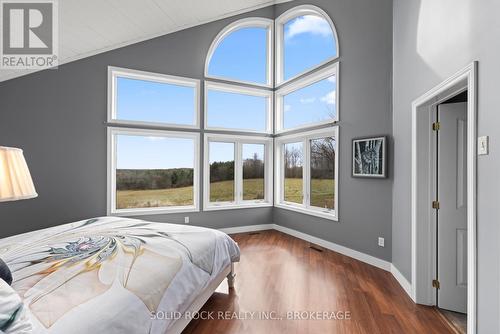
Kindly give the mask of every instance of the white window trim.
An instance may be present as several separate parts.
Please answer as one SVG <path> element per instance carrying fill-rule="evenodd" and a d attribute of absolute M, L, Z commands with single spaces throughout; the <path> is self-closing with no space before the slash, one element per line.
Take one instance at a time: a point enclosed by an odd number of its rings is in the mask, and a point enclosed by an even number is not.
<path fill-rule="evenodd" d="M 276 84 L 279 86 L 292 81 L 306 73 L 310 72 L 338 58 L 340 53 L 338 35 L 334 24 L 331 18 L 325 11 L 318 7 L 313 5 L 301 5 L 290 9 L 282 14 L 275 20 L 276 42 L 276 65 L 275 69 L 276 73 Z M 305 70 L 286 80 L 283 79 L 284 69 L 284 25 L 289 21 L 295 18 L 304 15 L 313 15 L 318 16 L 326 20 L 329 24 L 332 30 L 336 44 L 336 55 L 327 59 L 313 67 Z"/>
<path fill-rule="evenodd" d="M 208 211 L 230 209 L 235 209 L 255 207 L 269 207 L 273 205 L 273 141 L 271 137 L 261 138 L 263 137 L 234 135 L 214 134 L 205 134 L 204 139 L 204 191 L 203 210 Z M 235 191 L 234 189 L 235 199 L 233 202 L 210 202 L 210 159 L 209 142 L 226 142 L 235 144 Z M 243 178 L 242 171 L 243 163 L 242 156 L 242 144 L 265 144 L 265 150 L 264 156 L 265 172 L 264 179 L 265 193 L 264 200 L 243 200 Z"/>
<path fill-rule="evenodd" d="M 339 130 L 338 126 L 334 126 L 326 128 L 284 136 L 276 138 L 275 147 L 275 207 L 281 208 L 328 219 L 334 221 L 338 221 L 339 212 L 338 205 L 338 185 L 339 181 L 338 176 L 339 137 Z M 335 169 L 334 210 L 327 210 L 315 207 L 309 205 L 310 189 L 310 153 L 309 140 L 319 138 L 327 137 L 332 136 L 336 139 Z M 304 150 L 303 173 L 303 203 L 300 204 L 284 201 L 284 158 L 283 145 L 287 143 L 293 143 L 302 141 Z"/>
<path fill-rule="evenodd" d="M 108 66 L 108 105 L 107 122 L 114 125 L 125 125 L 148 126 L 172 128 L 200 129 L 200 80 L 189 78 L 162 74 L 117 67 Z M 119 77 L 175 85 L 189 87 L 195 89 L 194 98 L 194 107 L 193 124 L 181 124 L 158 122 L 154 122 L 127 120 L 122 120 L 117 118 L 116 102 L 117 96 L 117 78 Z"/>
<path fill-rule="evenodd" d="M 248 84 L 263 87 L 272 88 L 273 84 L 273 69 L 272 69 L 274 54 L 274 21 L 271 19 L 255 17 L 251 17 L 238 20 L 228 25 L 218 33 L 218 35 L 213 40 L 206 57 L 205 64 L 205 69 L 204 73 L 206 78 L 223 80 L 237 83 Z M 219 76 L 211 75 L 208 74 L 209 65 L 214 52 L 225 37 L 238 30 L 244 28 L 252 28 L 250 27 L 263 28 L 267 28 L 267 47 L 266 82 L 265 84 L 248 81 L 239 80 L 231 78 Z"/>
<path fill-rule="evenodd" d="M 316 71 L 277 90 L 275 94 L 275 114 L 276 134 L 280 134 L 327 124 L 332 124 L 338 121 L 340 112 L 339 103 L 340 90 L 339 89 L 339 63 L 335 61 L 335 63 Z M 283 127 L 284 113 L 284 96 L 322 80 L 326 79 L 334 74 L 336 78 L 336 90 L 335 99 L 336 113 L 335 118 L 318 122 L 310 123 L 296 127 L 284 129 Z"/>
<path fill-rule="evenodd" d="M 108 127 L 107 134 L 107 148 L 108 152 L 107 169 L 107 211 L 108 215 L 121 216 L 129 216 L 148 215 L 172 213 L 187 212 L 199 212 L 199 182 L 200 136 L 198 133 L 155 130 L 131 129 L 124 128 Z M 181 138 L 192 139 L 194 143 L 193 172 L 193 205 L 187 206 L 180 206 L 149 208 L 123 209 L 116 209 L 116 152 L 116 135 L 154 136 L 176 138 Z M 164 152 L 164 154 L 171 154 L 171 152 Z"/>
<path fill-rule="evenodd" d="M 204 87 L 204 128 L 208 130 L 217 131 L 223 131 L 244 132 L 248 133 L 271 134 L 273 130 L 273 114 L 272 110 L 273 102 L 273 93 L 271 90 L 267 90 L 221 83 L 206 80 Z M 213 127 L 208 126 L 208 90 L 214 90 L 224 92 L 240 94 L 267 98 L 266 99 L 266 127 L 265 131 L 254 130 L 233 128 Z"/>

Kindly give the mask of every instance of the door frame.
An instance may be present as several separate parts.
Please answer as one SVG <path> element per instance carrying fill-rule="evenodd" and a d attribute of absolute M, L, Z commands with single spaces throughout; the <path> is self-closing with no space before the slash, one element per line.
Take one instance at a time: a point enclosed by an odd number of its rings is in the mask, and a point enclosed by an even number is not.
<path fill-rule="evenodd" d="M 432 264 L 435 263 L 432 241 L 432 229 L 435 223 L 435 214 L 431 208 L 433 193 L 433 181 L 432 132 L 431 125 L 433 117 L 432 112 L 438 104 L 464 90 L 468 90 L 467 109 L 467 252 L 467 316 L 467 333 L 476 334 L 477 307 L 476 290 L 477 254 L 476 215 L 477 195 L 476 190 L 477 132 L 477 72 L 478 62 L 474 61 L 470 64 L 412 102 L 412 144 L 411 167 L 411 233 L 412 247 L 411 251 L 412 273 L 411 297 L 416 303 L 428 305 L 435 305 L 435 295 L 431 284 L 435 271 Z"/>

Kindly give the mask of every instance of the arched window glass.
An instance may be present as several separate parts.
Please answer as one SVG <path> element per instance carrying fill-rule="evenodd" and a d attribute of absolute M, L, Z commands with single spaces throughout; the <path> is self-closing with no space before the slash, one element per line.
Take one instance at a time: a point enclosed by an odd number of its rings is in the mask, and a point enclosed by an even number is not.
<path fill-rule="evenodd" d="M 284 47 L 283 54 L 284 58 L 283 71 L 283 78 L 285 81 L 336 56 L 337 52 L 335 38 L 332 29 L 326 19 L 316 15 L 303 15 L 290 20 L 284 24 Z"/>
<path fill-rule="evenodd" d="M 272 44 L 271 21 L 264 19 L 245 19 L 236 22 L 223 30 L 216 38 L 210 50 L 207 61 L 206 74 L 207 77 L 224 79 L 232 81 L 248 83 L 264 86 L 271 86 L 271 58 L 270 53 L 272 49 Z"/>
<path fill-rule="evenodd" d="M 316 7 L 308 5 L 302 5 L 294 8 L 284 13 L 276 19 L 277 57 L 276 61 L 277 67 L 277 83 L 281 84 L 290 80 L 332 60 L 338 57 L 338 44 L 336 32 L 333 23 L 326 13 Z"/>

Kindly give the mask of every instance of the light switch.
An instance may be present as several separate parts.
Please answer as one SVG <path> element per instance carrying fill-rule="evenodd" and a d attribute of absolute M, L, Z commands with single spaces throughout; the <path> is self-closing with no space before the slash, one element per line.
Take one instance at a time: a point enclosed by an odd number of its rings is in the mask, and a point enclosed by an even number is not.
<path fill-rule="evenodd" d="M 384 247 L 385 245 L 385 241 L 383 237 L 379 237 L 378 240 L 378 244 L 380 247 Z"/>
<path fill-rule="evenodd" d="M 489 151 L 489 137 L 487 136 L 482 136 L 478 138 L 478 155 L 488 155 Z"/>

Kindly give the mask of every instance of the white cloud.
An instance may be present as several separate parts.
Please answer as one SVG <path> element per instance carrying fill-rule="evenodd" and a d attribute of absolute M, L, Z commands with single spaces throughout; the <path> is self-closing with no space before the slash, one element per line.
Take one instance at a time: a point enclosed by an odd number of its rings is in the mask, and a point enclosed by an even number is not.
<path fill-rule="evenodd" d="M 306 15 L 297 18 L 291 22 L 287 30 L 285 35 L 285 39 L 290 39 L 297 35 L 304 33 L 309 33 L 323 36 L 327 37 L 332 35 L 332 31 L 330 26 L 326 20 L 320 17 L 312 15 Z"/>
<path fill-rule="evenodd" d="M 164 137 L 150 136 L 146 138 L 149 139 L 147 140 L 154 142 L 161 141 L 165 139 Z"/>
<path fill-rule="evenodd" d="M 300 100 L 299 100 L 301 104 L 308 104 L 312 103 L 316 101 L 316 98 L 314 97 L 311 97 L 307 98 L 300 98 Z"/>
<path fill-rule="evenodd" d="M 325 104 L 334 105 L 336 102 L 336 91 L 331 91 L 331 92 L 327 94 L 321 98 L 321 101 L 327 103 Z"/>
<path fill-rule="evenodd" d="M 290 111 L 292 107 L 290 106 L 292 105 L 284 105 L 284 111 L 286 112 Z"/>
<path fill-rule="evenodd" d="M 329 77 L 328 76 L 327 80 L 332 83 L 336 83 L 336 76 L 334 75 Z"/>

